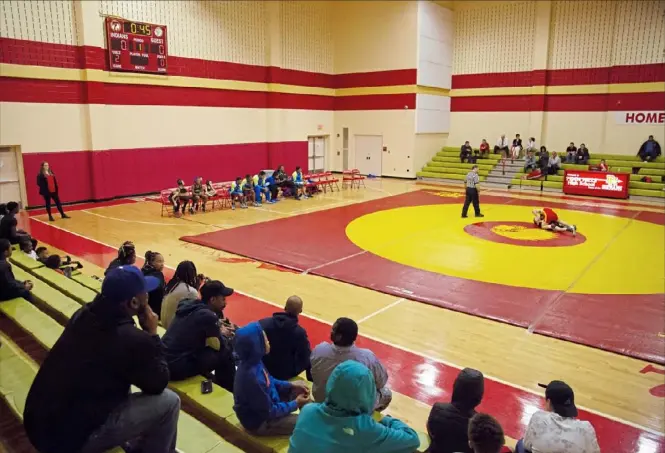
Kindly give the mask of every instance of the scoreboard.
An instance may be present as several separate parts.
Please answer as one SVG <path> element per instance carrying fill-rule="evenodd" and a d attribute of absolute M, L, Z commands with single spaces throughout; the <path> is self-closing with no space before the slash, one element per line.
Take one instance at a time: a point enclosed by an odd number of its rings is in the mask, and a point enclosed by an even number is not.
<path fill-rule="evenodd" d="M 114 17 L 106 17 L 106 27 L 107 43 L 110 71 L 116 71 L 163 74 L 167 74 L 167 59 L 168 55 L 167 36 L 167 26 L 136 22 Z"/>

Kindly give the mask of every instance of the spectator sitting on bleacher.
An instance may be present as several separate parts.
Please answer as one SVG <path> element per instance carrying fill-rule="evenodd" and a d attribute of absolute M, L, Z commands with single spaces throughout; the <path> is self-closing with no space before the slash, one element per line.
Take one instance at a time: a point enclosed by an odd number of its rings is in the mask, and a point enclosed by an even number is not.
<path fill-rule="evenodd" d="M 482 139 L 481 143 L 479 147 L 480 156 L 481 158 L 486 155 L 489 155 L 489 145 L 486 140 L 487 139 Z"/>
<path fill-rule="evenodd" d="M 36 248 L 36 257 L 35 259 L 43 264 L 44 264 L 49 255 L 46 247 L 41 246 Z"/>
<path fill-rule="evenodd" d="M 208 281 L 201 287 L 201 300 L 184 300 L 178 306 L 175 316 L 163 337 L 167 362 L 169 366 L 171 380 L 182 380 L 199 375 L 209 376 L 213 370 L 215 383 L 232 392 L 235 374 L 235 363 L 233 357 L 233 349 L 230 339 L 231 333 L 221 322 L 226 304 L 226 298 L 233 294 L 233 289 L 225 287 L 220 281 Z"/>
<path fill-rule="evenodd" d="M 351 319 L 342 317 L 336 320 L 332 327 L 331 338 L 332 344 L 324 342 L 314 348 L 311 358 L 311 371 L 313 383 L 313 392 L 314 400 L 318 402 L 324 402 L 327 382 L 335 367 L 346 360 L 355 360 L 368 367 L 372 372 L 375 379 L 377 391 L 374 410 L 381 411 L 388 407 L 392 399 L 392 392 L 387 386 L 388 376 L 387 371 L 373 352 L 368 349 L 359 348 L 354 345 L 358 334 L 358 324 Z"/>
<path fill-rule="evenodd" d="M 31 280 L 23 281 L 18 281 L 14 276 L 11 265 L 7 260 L 12 254 L 12 250 L 11 245 L 7 239 L 0 239 L 0 301 L 9 300 L 15 298 L 21 297 L 33 303 L 33 298 L 30 292 L 33 286 Z"/>
<path fill-rule="evenodd" d="M 579 165 L 587 165 L 589 160 L 590 156 L 589 152 L 584 143 L 583 142 L 577 150 L 575 157 L 575 163 Z"/>
<path fill-rule="evenodd" d="M 576 419 L 578 412 L 574 402 L 574 393 L 571 387 L 561 381 L 552 381 L 547 386 L 539 385 L 546 388 L 545 395 L 546 400 L 545 411 L 539 410 L 533 414 L 528 425 L 524 438 L 517 443 L 515 453 L 521 453 L 529 452 L 536 453 L 600 453 L 595 431 L 590 422 Z"/>
<path fill-rule="evenodd" d="M 460 160 L 462 164 L 466 161 L 464 160 L 468 160 L 468 163 L 475 163 L 475 159 L 473 156 L 473 151 L 469 141 L 467 141 L 461 146 L 460 151 Z"/>
<path fill-rule="evenodd" d="M 536 159 L 532 151 L 529 151 L 525 160 L 524 169 L 524 171 L 528 173 L 529 172 L 537 168 L 538 167 Z"/>
<path fill-rule="evenodd" d="M 542 174 L 547 174 L 548 170 L 549 160 L 549 154 L 545 146 L 541 146 L 537 156 L 538 163 L 538 167 L 540 168 Z"/>
<path fill-rule="evenodd" d="M 175 216 L 179 215 L 179 208 L 183 216 L 185 213 L 187 204 L 191 200 L 191 196 L 188 191 L 182 179 L 177 179 L 177 188 L 173 191 L 169 197 L 173 205 Z"/>
<path fill-rule="evenodd" d="M 505 439 L 502 427 L 494 417 L 486 414 L 478 413 L 469 421 L 468 430 L 469 445 L 472 453 L 500 453 L 504 447 Z"/>
<path fill-rule="evenodd" d="M 494 152 L 495 154 L 500 153 L 505 153 L 506 156 L 508 156 L 509 150 L 509 142 L 505 135 L 503 133 L 497 141 L 494 147 Z"/>
<path fill-rule="evenodd" d="M 256 195 L 255 187 L 253 178 L 250 174 L 246 174 L 245 178 L 241 182 L 243 190 L 243 194 L 246 202 L 251 202 L 254 207 L 258 207 L 262 205 L 257 202 Z"/>
<path fill-rule="evenodd" d="M 152 310 L 159 316 L 161 315 L 161 310 L 165 287 L 165 278 L 163 274 L 164 262 L 164 258 L 160 253 L 146 250 L 144 264 L 141 270 L 144 276 L 151 276 L 158 279 L 160 283 L 158 287 L 149 292 L 149 300 L 148 302 Z"/>
<path fill-rule="evenodd" d="M 513 139 L 511 149 L 511 162 L 515 161 L 514 160 L 519 158 L 523 148 L 522 144 L 522 140 L 520 136 L 520 134 L 516 134 L 515 139 Z"/>
<path fill-rule="evenodd" d="M 275 313 L 270 317 L 262 319 L 259 322 L 270 343 L 270 352 L 262 358 L 264 365 L 270 374 L 279 380 L 289 380 L 299 375 L 304 371 L 310 372 L 310 356 L 311 352 L 310 345 L 305 329 L 298 324 L 298 318 L 302 311 L 303 303 L 300 297 L 291 295 L 286 302 L 284 311 Z"/>
<path fill-rule="evenodd" d="M 167 330 L 175 315 L 179 303 L 184 300 L 198 299 L 199 295 L 198 291 L 201 281 L 205 281 L 205 277 L 201 275 L 197 275 L 197 271 L 193 262 L 189 261 L 181 261 L 178 265 L 173 276 L 165 288 L 165 296 L 162 302 L 160 321 Z"/>
<path fill-rule="evenodd" d="M 206 204 L 208 200 L 208 197 L 206 193 L 206 189 L 203 184 L 202 177 L 198 176 L 200 177 L 195 178 L 194 182 L 192 186 L 192 205 L 190 208 L 190 213 L 193 214 L 195 209 L 198 212 L 200 205 L 204 213 L 206 210 Z"/>
<path fill-rule="evenodd" d="M 267 203 L 274 203 L 277 201 L 272 198 L 272 194 L 270 188 L 270 184 L 267 180 L 265 171 L 261 170 L 258 174 L 253 176 L 254 185 L 255 189 L 255 198 L 257 203 L 261 206 L 262 198 L 262 194 L 264 195 Z"/>
<path fill-rule="evenodd" d="M 416 451 L 420 444 L 418 433 L 401 421 L 388 416 L 383 417 L 379 423 L 372 418 L 375 400 L 376 390 L 373 374 L 366 366 L 351 359 L 338 365 L 331 375 L 326 388 L 326 397 L 324 402 L 310 404 L 303 408 L 300 414 L 293 434 L 290 439 L 289 453 L 347 453 L 354 452 L 377 453 L 411 453 Z"/>
<path fill-rule="evenodd" d="M 33 259 L 37 260 L 37 254 L 34 249 L 32 243 L 30 239 L 26 237 L 22 237 L 19 242 L 19 246 L 21 251 L 28 256 Z"/>
<path fill-rule="evenodd" d="M 34 249 L 37 245 L 37 241 L 26 232 L 17 228 L 18 222 L 16 216 L 19 212 L 19 204 L 13 201 L 6 204 L 7 213 L 0 221 L 0 238 L 8 239 L 11 244 L 18 244 L 22 238 L 26 238 L 32 242 Z"/>
<path fill-rule="evenodd" d="M 61 255 L 53 254 L 48 257 L 45 262 L 45 267 L 49 268 L 71 279 L 74 267 L 68 265 L 64 265 L 60 256 Z M 82 267 L 80 263 L 78 263 L 78 268 Z"/>
<path fill-rule="evenodd" d="M 598 171 L 607 172 L 609 171 L 609 168 L 605 160 L 606 159 L 601 159 L 601 160 L 598 167 Z"/>
<path fill-rule="evenodd" d="M 566 163 L 574 163 L 576 158 L 577 151 L 577 147 L 574 144 L 574 142 L 570 142 L 569 146 L 566 149 Z"/>
<path fill-rule="evenodd" d="M 235 210 L 235 205 L 236 201 L 240 203 L 240 207 L 243 209 L 247 208 L 246 201 L 243 190 L 244 183 L 242 178 L 238 176 L 235 180 L 231 185 L 230 189 L 231 207 L 232 210 Z"/>
<path fill-rule="evenodd" d="M 431 442 L 428 453 L 472 453 L 468 437 L 468 427 L 469 421 L 476 413 L 475 408 L 480 404 L 484 394 L 484 376 L 480 371 L 470 368 L 464 368 L 458 375 L 454 383 L 450 403 L 434 403 L 427 421 L 427 429 Z"/>
<path fill-rule="evenodd" d="M 560 170 L 561 166 L 561 159 L 558 155 L 556 151 L 553 151 L 552 154 L 549 159 L 548 164 L 548 173 L 551 175 L 556 175 L 559 170 Z"/>
<path fill-rule="evenodd" d="M 157 334 L 158 318 L 148 305 L 148 293 L 160 283 L 151 277 L 144 277 L 138 268 L 131 266 L 121 266 L 110 271 L 103 282 L 101 294 L 74 314 L 38 371 L 27 397 L 24 414 L 24 426 L 31 443 L 42 453 L 80 452 L 91 453 L 103 452 L 119 446 L 125 447 L 126 451 L 140 451 L 146 453 L 175 453 L 180 400 L 178 396 L 167 388 L 169 374 L 161 340 Z M 137 315 L 141 328 L 136 327 L 133 319 Z M 136 386 L 141 392 L 131 393 L 131 386 Z"/>
<path fill-rule="evenodd" d="M 647 140 L 641 146 L 638 152 L 637 156 L 645 162 L 649 162 L 657 158 L 661 155 L 661 147 L 659 143 L 655 141 L 653 135 L 650 135 Z"/>
<path fill-rule="evenodd" d="M 533 151 L 535 155 L 536 151 L 536 142 L 535 137 L 530 137 L 528 141 L 525 149 L 528 153 L 528 151 Z"/>
<path fill-rule="evenodd" d="M 310 197 L 306 194 L 306 182 L 303 177 L 301 167 L 297 166 L 295 170 L 292 174 L 291 179 L 293 182 L 296 192 L 296 198 L 298 201 L 301 197 L 306 199 Z"/>
<path fill-rule="evenodd" d="M 298 416 L 294 412 L 309 403 L 309 390 L 306 384 L 301 381 L 289 382 L 276 379 L 270 375 L 264 366 L 262 360 L 263 356 L 270 352 L 270 345 L 267 337 L 258 322 L 253 322 L 236 331 L 235 350 L 239 361 L 234 384 L 234 410 L 242 426 L 251 433 L 261 436 L 289 435 L 293 432 Z"/>
<path fill-rule="evenodd" d="M 133 265 L 136 261 L 136 251 L 133 242 L 129 241 L 125 241 L 118 250 L 118 254 L 117 258 L 112 261 L 108 266 L 104 274 L 117 267 L 122 266 Z"/>

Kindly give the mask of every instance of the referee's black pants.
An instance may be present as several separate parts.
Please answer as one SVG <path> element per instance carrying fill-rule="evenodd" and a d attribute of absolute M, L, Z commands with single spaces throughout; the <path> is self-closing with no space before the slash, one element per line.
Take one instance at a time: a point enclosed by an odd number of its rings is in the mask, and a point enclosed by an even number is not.
<path fill-rule="evenodd" d="M 468 211 L 470 205 L 473 204 L 475 215 L 478 216 L 481 214 L 480 209 L 479 200 L 479 196 L 477 188 L 466 188 L 466 196 L 462 212 L 462 216 L 466 218 Z"/>

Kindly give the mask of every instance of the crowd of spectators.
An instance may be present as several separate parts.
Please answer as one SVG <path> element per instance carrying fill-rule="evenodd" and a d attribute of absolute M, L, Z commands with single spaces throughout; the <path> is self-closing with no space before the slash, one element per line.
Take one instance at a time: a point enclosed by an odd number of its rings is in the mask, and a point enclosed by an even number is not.
<path fill-rule="evenodd" d="M 41 367 L 28 395 L 25 412 L 25 430 L 38 451 L 46 453 L 64 451 L 101 452 L 121 444 L 130 451 L 155 452 L 175 452 L 176 428 L 180 404 L 178 396 L 167 388 L 168 383 L 200 375 L 233 393 L 235 413 L 244 429 L 257 436 L 290 436 L 290 453 L 328 452 L 343 453 L 350 451 L 412 453 L 420 444 L 418 433 L 405 423 L 390 416 L 374 416 L 390 406 L 392 398 L 387 370 L 373 351 L 356 346 L 358 323 L 342 316 L 332 325 L 330 340 L 311 348 L 306 330 L 298 323 L 304 302 L 297 295 L 287 299 L 284 310 L 240 328 L 223 314 L 234 289 L 198 273 L 192 261 L 181 261 L 168 284 L 163 274 L 164 259 L 161 254 L 148 250 L 142 270 L 135 267 L 136 251 L 132 241 L 121 244 L 117 257 L 108 266 L 99 296 L 75 313 Z M 464 368 L 455 379 L 450 400 L 433 404 L 428 420 L 429 453 L 497 453 L 506 451 L 504 433 L 496 418 L 476 411 L 485 396 L 484 375 L 476 369 Z M 533 414 L 524 438 L 517 445 L 517 452 L 556 453 L 564 446 L 567 453 L 599 453 L 592 424 L 578 420 L 572 388 L 560 381 L 552 381 L 545 389 L 545 410 Z M 11 274 L 9 240 L 0 240 L 0 275 Z M 26 296 L 30 290 L 20 283 L 14 283 L 16 294 Z M 167 331 L 161 336 L 157 334 L 160 323 Z M 129 386 L 136 386 L 141 392 L 131 394 Z"/>

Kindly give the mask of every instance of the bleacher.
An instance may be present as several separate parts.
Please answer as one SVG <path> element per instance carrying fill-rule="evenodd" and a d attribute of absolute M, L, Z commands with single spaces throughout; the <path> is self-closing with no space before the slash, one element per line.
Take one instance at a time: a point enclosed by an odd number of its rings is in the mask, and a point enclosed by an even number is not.
<path fill-rule="evenodd" d="M 630 173 L 629 190 L 629 195 L 650 197 L 665 198 L 665 185 L 662 180 L 665 175 L 665 161 L 662 156 L 655 161 L 646 163 L 641 161 L 637 156 L 622 156 L 607 154 L 594 154 L 588 165 L 562 164 L 562 169 L 558 171 L 557 175 L 549 175 L 545 178 L 530 180 L 523 179 L 524 171 L 519 172 L 512 181 L 513 186 L 539 186 L 563 190 L 563 178 L 565 170 L 588 170 L 589 166 L 600 165 L 601 158 L 605 160 L 611 171 L 626 173 Z M 640 180 L 646 176 L 650 177 L 653 182 L 644 182 Z M 636 174 L 632 173 L 634 168 L 639 170 Z"/>
<path fill-rule="evenodd" d="M 589 165 L 598 165 L 601 159 L 605 159 L 611 171 L 630 173 L 629 195 L 665 198 L 665 185 L 663 181 L 665 174 L 665 159 L 661 156 L 653 162 L 646 163 L 641 161 L 637 156 L 605 154 L 593 154 L 588 165 L 562 164 L 562 168 L 557 174 L 531 180 L 524 179 L 524 171 L 522 170 L 517 173 L 511 182 L 512 186 L 534 186 L 562 190 L 564 169 L 588 170 Z M 460 151 L 458 147 L 443 147 L 416 175 L 420 178 L 431 178 L 449 181 L 463 181 L 466 174 L 471 168 L 473 164 L 461 163 L 459 156 Z M 500 162 L 501 158 L 499 154 L 490 153 L 488 157 L 478 160 L 480 180 L 483 181 L 493 168 Z M 650 177 L 653 182 L 642 182 L 641 179 L 646 176 Z M 565 160 L 565 153 L 558 154 Z M 638 169 L 637 173 L 633 175 L 633 169 Z"/>
<path fill-rule="evenodd" d="M 459 147 L 444 147 L 423 167 L 422 171 L 417 172 L 416 176 L 420 178 L 432 178 L 455 181 L 463 181 L 467 173 L 470 171 L 473 164 L 469 163 L 461 163 L 460 158 L 460 151 Z M 485 178 L 500 160 L 501 156 L 490 152 L 489 156 L 477 160 L 479 171 L 480 180 L 484 181 Z M 478 150 L 474 147 L 474 151 Z"/>
<path fill-rule="evenodd" d="M 233 394 L 214 384 L 213 393 L 201 394 L 201 382 L 206 378 L 199 376 L 182 381 L 169 383 L 169 387 L 180 396 L 184 407 L 179 416 L 177 448 L 184 453 L 225 453 L 245 451 L 254 451 L 260 453 L 286 453 L 289 445 L 288 436 L 260 437 L 251 435 L 242 428 L 233 409 Z M 46 268 L 19 252 L 14 252 L 10 258 L 16 278 L 20 280 L 31 280 L 35 283 L 32 292 L 36 302 L 36 306 L 21 298 L 0 302 L 0 315 L 10 319 L 18 327 L 46 350 L 50 350 L 61 334 L 67 321 L 82 304 L 92 301 L 100 289 L 100 283 L 88 276 L 81 277 L 83 283 L 73 279 L 69 279 L 56 272 Z M 0 395 L 17 418 L 21 420 L 28 392 L 38 370 L 38 364 L 9 337 L 0 331 Z M 420 453 L 430 445 L 427 434 L 419 433 L 421 440 Z M 165 332 L 161 326 L 158 330 L 159 336 Z M 113 453 L 122 452 L 118 447 Z"/>

